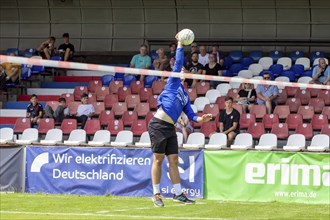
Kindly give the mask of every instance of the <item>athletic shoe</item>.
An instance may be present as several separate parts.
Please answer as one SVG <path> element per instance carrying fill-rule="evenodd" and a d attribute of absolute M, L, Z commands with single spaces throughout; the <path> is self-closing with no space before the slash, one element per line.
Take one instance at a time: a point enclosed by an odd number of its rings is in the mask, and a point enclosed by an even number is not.
<path fill-rule="evenodd" d="M 185 193 L 181 193 L 181 194 L 177 196 L 175 194 L 173 197 L 173 201 L 179 202 L 187 204 L 194 204 L 195 202 L 195 201 L 188 199 Z"/>
<path fill-rule="evenodd" d="M 164 204 L 159 193 L 155 194 L 152 198 L 152 202 L 153 201 L 155 206 L 158 207 L 164 207 Z"/>

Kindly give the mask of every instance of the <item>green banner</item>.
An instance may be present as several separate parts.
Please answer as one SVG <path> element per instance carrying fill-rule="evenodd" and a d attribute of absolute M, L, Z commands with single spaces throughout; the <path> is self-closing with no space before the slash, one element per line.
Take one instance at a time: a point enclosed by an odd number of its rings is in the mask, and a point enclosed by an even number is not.
<path fill-rule="evenodd" d="M 330 204 L 330 154 L 322 153 L 301 153 L 277 152 L 239 151 L 227 150 L 225 151 L 205 151 L 205 193 L 204 195 L 206 199 L 268 202 L 273 201 L 290 202 L 309 203 Z"/>

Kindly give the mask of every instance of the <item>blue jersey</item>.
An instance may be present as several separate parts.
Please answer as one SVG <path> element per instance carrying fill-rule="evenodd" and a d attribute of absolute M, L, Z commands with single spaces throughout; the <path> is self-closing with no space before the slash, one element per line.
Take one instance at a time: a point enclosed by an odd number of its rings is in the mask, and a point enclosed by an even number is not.
<path fill-rule="evenodd" d="M 162 110 L 170 116 L 175 124 L 183 111 L 187 115 L 189 119 L 196 122 L 198 117 L 193 111 L 190 104 L 190 99 L 181 82 L 180 78 L 169 77 L 166 85 L 165 86 L 163 91 L 160 95 L 158 99 L 158 106 L 162 106 Z M 176 53 L 176 60 L 174 65 L 173 72 L 181 72 L 183 64 L 184 56 L 183 52 L 183 48 L 177 48 Z"/>

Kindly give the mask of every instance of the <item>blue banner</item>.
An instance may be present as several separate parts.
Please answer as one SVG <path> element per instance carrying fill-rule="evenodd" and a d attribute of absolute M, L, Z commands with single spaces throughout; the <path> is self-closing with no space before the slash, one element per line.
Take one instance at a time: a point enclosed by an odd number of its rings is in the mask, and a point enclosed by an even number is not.
<path fill-rule="evenodd" d="M 103 195 L 107 194 L 125 196 L 152 196 L 151 172 L 150 174 L 153 155 L 151 149 L 95 148 L 81 148 L 77 147 L 73 148 L 59 147 L 34 147 L 26 147 L 26 192 L 33 193 L 41 192 L 47 193 Z M 203 151 L 181 151 L 179 154 L 179 170 L 182 182 L 183 189 L 191 198 L 203 198 L 204 168 Z M 161 182 L 161 189 L 163 197 L 172 197 L 172 184 L 169 178 L 168 171 L 168 163 L 166 158 L 163 164 L 163 174 Z"/>

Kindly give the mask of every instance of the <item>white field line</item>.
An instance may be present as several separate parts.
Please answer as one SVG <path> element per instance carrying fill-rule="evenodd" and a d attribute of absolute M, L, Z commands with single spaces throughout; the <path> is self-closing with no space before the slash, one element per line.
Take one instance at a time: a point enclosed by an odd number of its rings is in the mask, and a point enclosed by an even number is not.
<path fill-rule="evenodd" d="M 9 214 L 23 214 L 28 215 L 26 214 L 35 215 L 42 215 L 61 216 L 83 216 L 102 217 L 120 217 L 125 218 L 144 219 L 184 219 L 184 220 L 188 219 L 205 220 L 216 220 L 214 219 L 221 220 L 227 220 L 229 219 L 220 218 L 216 218 L 196 217 L 190 217 L 184 216 L 186 217 L 166 216 L 159 216 L 161 215 L 153 216 L 144 216 L 132 215 L 112 214 L 106 214 L 86 213 L 68 213 L 48 212 L 37 212 L 17 211 L 12 211 L 0 210 L 0 213 Z"/>

